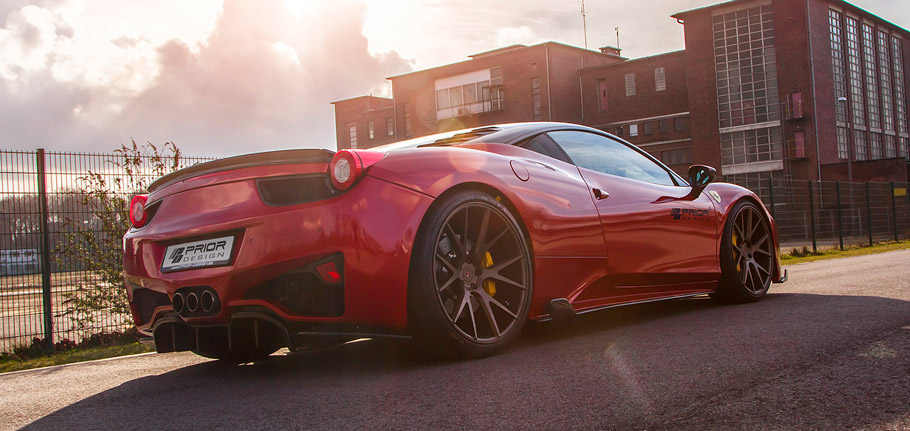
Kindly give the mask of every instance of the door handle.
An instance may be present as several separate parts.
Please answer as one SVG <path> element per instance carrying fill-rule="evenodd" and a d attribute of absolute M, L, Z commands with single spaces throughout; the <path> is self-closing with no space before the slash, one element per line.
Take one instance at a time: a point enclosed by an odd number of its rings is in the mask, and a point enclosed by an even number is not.
<path fill-rule="evenodd" d="M 594 195 L 597 200 L 600 200 L 608 198 L 610 196 L 609 193 L 598 188 L 593 188 L 592 190 Z"/>

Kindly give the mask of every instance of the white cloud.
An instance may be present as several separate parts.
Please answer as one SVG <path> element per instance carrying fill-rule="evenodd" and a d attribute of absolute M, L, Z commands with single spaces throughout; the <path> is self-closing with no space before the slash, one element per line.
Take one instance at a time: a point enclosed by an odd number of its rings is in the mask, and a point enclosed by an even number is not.
<path fill-rule="evenodd" d="M 545 41 L 536 35 L 530 27 L 526 26 L 521 26 L 519 27 L 506 27 L 498 30 L 496 41 L 499 46 L 506 46 L 516 44 L 522 44 L 529 45 Z"/>
<path fill-rule="evenodd" d="M 360 1 L 344 0 L 294 13 L 283 0 L 227 0 L 206 36 L 165 38 L 156 21 L 147 26 L 114 25 L 114 30 L 90 29 L 100 18 L 85 16 L 98 0 L 88 3 L 73 1 L 51 8 L 26 6 L 10 13 L 0 38 L 16 45 L 4 52 L 0 80 L 0 99 L 11 102 L 0 104 L 0 128 L 6 147 L 30 148 L 38 146 L 59 149 L 106 151 L 131 138 L 160 142 L 173 139 L 186 154 L 233 154 L 287 147 L 335 147 L 331 101 L 383 89 L 385 77 L 410 70 L 411 64 L 393 52 L 371 55 L 361 31 L 366 8 Z M 169 13 L 146 11 L 148 19 Z M 134 21 L 136 12 L 124 6 Z M 65 35 L 68 26 L 73 36 Z"/>

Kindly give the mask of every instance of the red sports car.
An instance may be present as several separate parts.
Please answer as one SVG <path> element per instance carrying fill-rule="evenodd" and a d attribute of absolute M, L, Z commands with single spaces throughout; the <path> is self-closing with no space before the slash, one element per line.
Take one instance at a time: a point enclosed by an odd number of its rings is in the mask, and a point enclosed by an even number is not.
<path fill-rule="evenodd" d="M 561 123 L 519 123 L 477 128 L 414 139 L 367 150 L 294 150 L 259 153 L 212 161 L 171 173 L 151 184 L 148 196 L 137 196 L 130 205 L 133 226 L 124 238 L 124 272 L 133 316 L 140 331 L 153 337 L 157 352 L 190 350 L 209 357 L 251 361 L 287 345 L 292 351 L 370 336 L 410 337 L 428 351 L 452 358 L 490 355 L 517 337 L 527 319 L 546 320 L 622 305 L 707 294 L 723 302 L 753 302 L 766 294 L 771 283 L 787 279 L 779 260 L 776 225 L 755 194 L 734 184 L 714 183 L 715 169 L 693 165 L 686 180 L 637 147 L 596 129 Z"/>

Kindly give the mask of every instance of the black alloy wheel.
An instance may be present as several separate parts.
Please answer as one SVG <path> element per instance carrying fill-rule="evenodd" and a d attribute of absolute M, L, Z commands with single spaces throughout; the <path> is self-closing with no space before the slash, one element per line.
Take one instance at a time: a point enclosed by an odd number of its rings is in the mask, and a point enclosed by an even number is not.
<path fill-rule="evenodd" d="M 530 253 L 520 226 L 500 201 L 486 194 L 470 191 L 451 195 L 432 211 L 419 243 L 418 257 L 413 268 L 409 302 L 412 332 L 419 344 L 440 356 L 473 357 L 486 356 L 500 349 L 516 337 L 527 318 L 532 290 L 532 266 Z"/>
<path fill-rule="evenodd" d="M 775 259 L 770 223 L 755 204 L 743 200 L 735 205 L 725 225 L 723 243 L 721 249 L 721 263 L 723 274 L 717 294 L 718 298 L 726 302 L 753 302 L 765 295 L 770 287 Z"/>

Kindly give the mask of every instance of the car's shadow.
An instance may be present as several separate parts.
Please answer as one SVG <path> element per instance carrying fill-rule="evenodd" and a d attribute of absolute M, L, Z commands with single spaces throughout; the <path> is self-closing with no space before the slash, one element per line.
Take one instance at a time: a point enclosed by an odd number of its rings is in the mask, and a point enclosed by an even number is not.
<path fill-rule="evenodd" d="M 499 355 L 474 361 L 439 361 L 426 359 L 406 341 L 374 340 L 269 358 L 252 364 L 233 366 L 209 360 L 161 374 L 135 379 L 66 407 L 29 424 L 27 429 L 108 429 L 134 427 L 161 429 L 205 428 L 210 429 L 411 429 L 636 428 L 669 426 L 699 405 L 710 406 L 725 392 L 747 400 L 763 387 L 780 384 L 798 392 L 793 379 L 771 384 L 765 378 L 790 371 L 791 366 L 807 368 L 806 373 L 824 372 L 813 368 L 846 350 L 864 348 L 857 340 L 870 340 L 897 322 L 910 326 L 910 302 L 883 298 L 771 293 L 760 303 L 719 307 L 705 297 L 627 307 L 588 314 L 563 322 L 529 323 L 515 343 Z M 887 413 L 892 400 L 884 399 L 847 415 L 836 410 L 839 402 L 813 405 L 816 414 L 840 417 L 844 427 L 889 421 L 903 413 Z M 763 409 L 749 414 L 757 420 L 782 420 Z M 863 391 L 839 396 L 844 401 L 867 396 Z"/>

